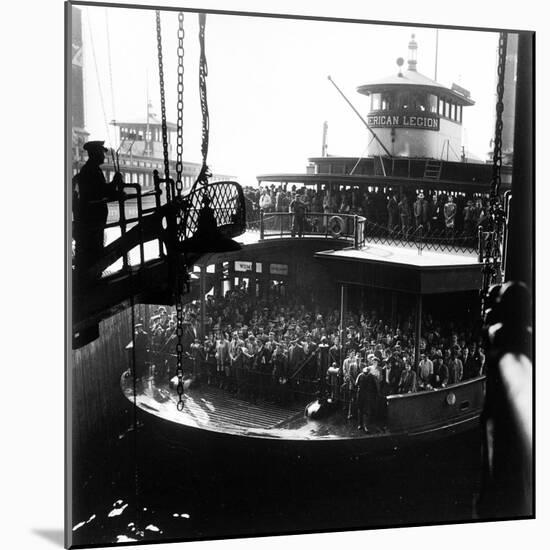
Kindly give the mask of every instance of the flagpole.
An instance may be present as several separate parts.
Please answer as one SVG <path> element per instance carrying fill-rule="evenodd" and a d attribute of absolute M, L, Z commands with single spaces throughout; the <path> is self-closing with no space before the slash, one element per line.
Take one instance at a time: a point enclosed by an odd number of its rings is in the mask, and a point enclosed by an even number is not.
<path fill-rule="evenodd" d="M 439 29 L 436 29 L 436 36 L 435 55 L 435 63 L 434 80 L 437 81 L 438 58 L 438 51 L 439 33 Z"/>
<path fill-rule="evenodd" d="M 149 112 L 150 106 L 149 98 L 148 81 L 148 73 L 146 69 L 146 96 L 147 106 L 146 113 L 147 111 L 146 130 L 146 155 L 150 155 L 150 128 L 149 124 L 150 110 Z"/>

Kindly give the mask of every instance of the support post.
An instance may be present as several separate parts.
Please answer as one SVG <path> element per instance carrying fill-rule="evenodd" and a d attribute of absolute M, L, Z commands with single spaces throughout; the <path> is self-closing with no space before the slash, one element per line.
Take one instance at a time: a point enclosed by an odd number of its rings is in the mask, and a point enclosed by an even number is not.
<path fill-rule="evenodd" d="M 260 240 L 263 240 L 264 238 L 264 215 L 263 210 L 260 210 Z"/>
<path fill-rule="evenodd" d="M 532 290 L 534 269 L 533 258 L 533 202 L 534 180 L 533 118 L 534 100 L 533 71 L 534 33 L 521 31 L 518 35 L 517 79 L 515 113 L 514 120 L 514 148 L 512 182 L 512 198 L 510 206 L 509 226 L 508 231 L 513 238 L 508 238 L 506 255 L 505 280 L 517 280 L 525 282 Z"/>
<path fill-rule="evenodd" d="M 205 305 L 206 283 L 206 265 L 202 265 L 204 266 L 200 266 L 200 325 L 200 334 L 201 342 L 203 342 L 205 337 Z"/>
<path fill-rule="evenodd" d="M 414 364 L 416 370 L 418 367 L 420 355 L 421 326 L 422 312 L 422 293 L 417 294 L 415 317 L 415 360 L 414 358 L 415 366 Z"/>
<path fill-rule="evenodd" d="M 344 284 L 341 284 L 340 301 L 340 324 L 339 328 L 340 328 L 339 332 L 340 360 L 340 368 L 343 362 L 343 328 L 344 320 L 345 298 L 345 294 L 346 288 Z"/>
<path fill-rule="evenodd" d="M 119 212 L 119 221 L 121 232 L 122 237 L 126 232 L 127 227 L 126 220 L 125 205 L 125 201 L 124 197 L 121 193 L 118 200 Z M 122 256 L 123 263 L 123 270 L 129 270 L 129 251 Z"/>
<path fill-rule="evenodd" d="M 478 226 L 478 261 L 479 263 L 483 262 L 483 246 L 482 242 L 483 236 L 483 230 L 482 225 Z"/>

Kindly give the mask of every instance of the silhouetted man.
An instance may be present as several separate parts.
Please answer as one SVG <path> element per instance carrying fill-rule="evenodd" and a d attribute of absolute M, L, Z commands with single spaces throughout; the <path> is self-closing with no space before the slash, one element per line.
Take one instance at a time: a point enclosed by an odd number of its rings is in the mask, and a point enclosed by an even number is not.
<path fill-rule="evenodd" d="M 73 206 L 74 218 L 75 218 L 76 264 L 81 273 L 95 263 L 101 256 L 104 244 L 104 229 L 108 214 L 108 207 L 105 199 L 116 199 L 119 195 L 119 189 L 123 182 L 121 173 L 116 172 L 112 182 L 108 184 L 100 167 L 105 161 L 105 154 L 108 150 L 104 146 L 104 141 L 90 141 L 84 145 L 84 149 L 88 154 L 88 159 L 75 179 L 75 202 Z"/>
<path fill-rule="evenodd" d="M 299 237 L 303 237 L 304 230 L 306 217 L 306 206 L 302 199 L 301 195 L 297 194 L 295 200 L 290 204 L 291 210 L 294 214 L 294 221 L 293 226 L 292 235 L 293 237 L 296 233 Z"/>

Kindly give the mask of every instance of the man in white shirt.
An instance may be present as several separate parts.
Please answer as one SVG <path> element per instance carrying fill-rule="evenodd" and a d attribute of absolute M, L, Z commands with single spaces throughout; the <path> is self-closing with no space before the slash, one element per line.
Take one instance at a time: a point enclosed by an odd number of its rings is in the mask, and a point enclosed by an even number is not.
<path fill-rule="evenodd" d="M 433 362 L 427 357 L 425 353 L 422 352 L 418 367 L 418 389 L 425 390 L 432 389 L 433 367 Z"/>

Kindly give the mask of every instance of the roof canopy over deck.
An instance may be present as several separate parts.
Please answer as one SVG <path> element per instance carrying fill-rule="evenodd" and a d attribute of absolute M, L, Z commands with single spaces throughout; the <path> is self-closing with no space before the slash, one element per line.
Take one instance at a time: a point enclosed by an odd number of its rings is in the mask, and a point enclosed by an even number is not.
<path fill-rule="evenodd" d="M 416 247 L 402 247 L 380 244 L 368 244 L 360 250 L 347 249 L 322 251 L 315 254 L 315 258 L 322 261 L 330 269 L 335 280 L 344 285 L 359 285 L 377 288 L 424 295 L 429 294 L 442 294 L 463 291 L 480 290 L 482 281 L 481 265 L 475 255 L 438 252 L 423 250 L 420 254 Z"/>

